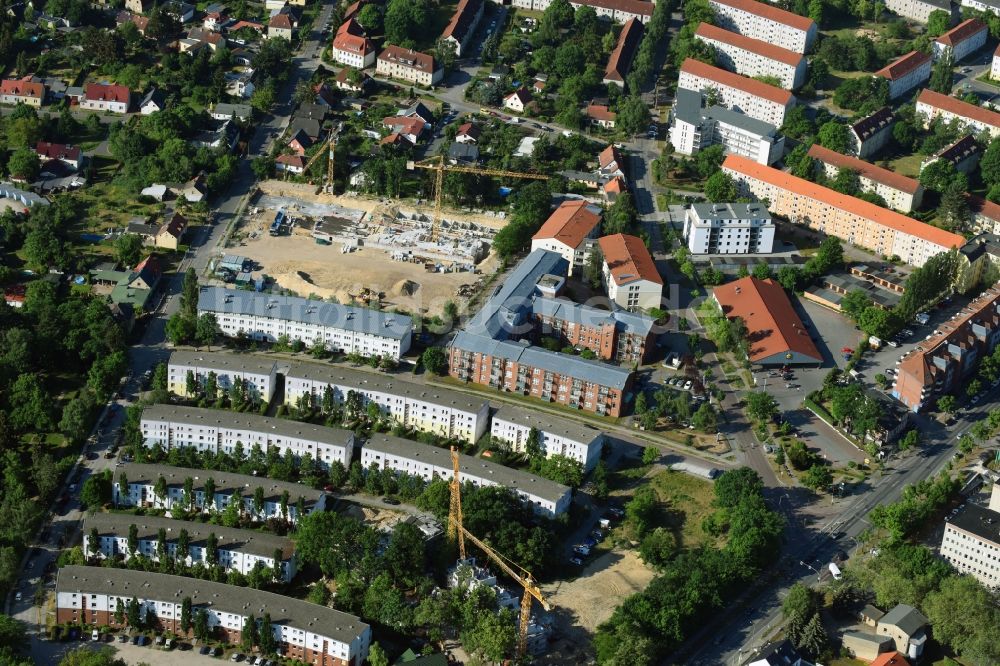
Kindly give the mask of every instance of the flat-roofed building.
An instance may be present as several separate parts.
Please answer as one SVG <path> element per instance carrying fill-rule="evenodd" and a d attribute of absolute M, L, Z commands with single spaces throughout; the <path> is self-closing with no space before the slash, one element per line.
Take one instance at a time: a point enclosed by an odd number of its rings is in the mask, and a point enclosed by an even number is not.
<path fill-rule="evenodd" d="M 640 238 L 624 234 L 615 234 L 598 239 L 603 259 L 602 278 L 609 299 L 621 307 L 630 311 L 662 307 L 663 280 L 659 273 L 651 256 Z"/>
<path fill-rule="evenodd" d="M 475 457 L 459 454 L 459 478 L 462 483 L 470 482 L 478 487 L 499 486 L 514 490 L 540 515 L 554 517 L 568 511 L 572 492 L 570 488 L 538 476 Z M 429 481 L 436 477 L 450 481 L 454 475 L 452 457 L 449 450 L 384 434 L 375 434 L 365 444 L 361 452 L 361 465 L 368 470 L 373 463 L 378 468 L 413 475 Z"/>
<path fill-rule="evenodd" d="M 772 77 L 777 79 L 782 87 L 789 90 L 796 89 L 805 83 L 807 72 L 807 62 L 802 54 L 764 41 L 745 36 L 703 22 L 698 25 L 694 36 L 714 48 L 717 62 L 729 69 L 747 77 Z"/>
<path fill-rule="evenodd" d="M 321 467 L 328 468 L 333 462 L 339 462 L 346 467 L 350 465 L 354 448 L 354 436 L 352 431 L 289 420 L 262 416 L 253 413 L 158 404 L 143 409 L 140 425 L 146 447 L 158 446 L 165 450 L 190 447 L 200 452 L 223 453 L 229 455 L 247 457 L 255 445 L 265 453 L 272 447 L 282 456 L 291 453 L 297 461 L 308 455 Z"/>
<path fill-rule="evenodd" d="M 215 554 L 214 561 L 226 571 L 235 571 L 247 576 L 258 564 L 274 571 L 279 566 L 281 581 L 290 582 L 297 571 L 294 543 L 290 538 L 260 531 L 240 529 L 150 515 L 139 516 L 119 513 L 96 513 L 85 516 L 82 532 L 84 556 L 95 555 L 102 559 L 122 557 L 126 561 L 138 553 L 151 561 L 160 562 L 159 540 L 162 531 L 165 557 L 189 567 L 198 564 L 209 567 L 213 559 L 209 554 L 214 543 Z M 129 535 L 132 525 L 137 529 L 137 545 L 135 553 L 129 550 Z M 91 540 L 91 530 L 97 530 L 98 542 L 95 547 Z M 180 546 L 183 541 L 187 543 L 187 554 L 182 554 Z"/>
<path fill-rule="evenodd" d="M 771 213 L 788 218 L 792 222 L 832 235 L 881 255 L 898 257 L 902 262 L 921 267 L 931 256 L 962 246 L 965 241 L 964 237 L 918 221 L 899 213 L 835 191 L 776 169 L 758 164 L 731 154 L 723 161 L 722 170 L 734 178 L 742 195 L 752 195 L 759 200 L 767 199 Z"/>
<path fill-rule="evenodd" d="M 394 377 L 343 367 L 322 366 L 313 364 L 293 364 L 285 376 L 285 405 L 296 406 L 303 395 L 308 395 L 312 404 L 317 407 L 322 406 L 327 389 L 335 406 L 342 407 L 349 401 L 352 393 L 359 396 L 362 411 L 371 403 L 377 405 L 381 413 L 405 427 L 436 434 L 442 437 L 474 443 L 485 433 L 489 425 L 489 404 L 487 400 L 440 388 L 405 381 Z"/>
<path fill-rule="evenodd" d="M 328 349 L 345 353 L 355 352 L 365 356 L 382 356 L 397 360 L 409 350 L 412 334 L 412 319 L 406 315 L 289 296 L 280 296 L 244 290 L 236 290 L 219 287 L 201 287 L 198 304 L 199 315 L 207 313 L 215 314 L 221 333 L 229 337 L 236 337 L 242 333 L 251 339 L 272 342 L 285 335 L 291 340 L 301 340 L 308 347 L 321 342 Z"/>
<path fill-rule="evenodd" d="M 743 156 L 763 164 L 772 164 L 784 156 L 784 137 L 779 134 L 775 126 L 721 106 L 704 107 L 704 93 L 679 88 L 676 92 L 674 105 L 671 112 L 669 133 L 671 144 L 677 152 L 686 155 L 693 155 L 704 149 L 717 144 L 722 145 L 726 154 L 735 154 Z"/>
<path fill-rule="evenodd" d="M 189 372 L 199 391 L 203 391 L 210 373 L 214 373 L 219 392 L 229 391 L 238 380 L 250 396 L 264 402 L 270 402 L 276 388 L 277 378 L 277 364 L 273 359 L 247 354 L 218 353 L 197 351 L 173 351 L 167 363 L 167 388 L 173 394 L 187 398 L 196 397 L 188 389 Z"/>
<path fill-rule="evenodd" d="M 895 118 L 890 107 L 884 107 L 878 111 L 850 125 L 849 132 L 850 153 L 861 159 L 867 159 L 878 153 L 881 149 L 887 145 L 892 138 L 892 134 Z"/>
<path fill-rule="evenodd" d="M 973 503 L 967 503 L 954 515 L 946 519 L 940 549 L 940 555 L 961 573 L 970 575 L 977 579 L 983 586 L 993 590 L 1000 588 L 1000 483 L 992 486 L 989 508 L 983 507 Z"/>
<path fill-rule="evenodd" d="M 531 240 L 531 251 L 540 249 L 558 253 L 568 261 L 569 276 L 581 270 L 589 254 L 589 247 L 599 232 L 603 211 L 601 207 L 582 199 L 565 201 L 553 212 Z"/>
<path fill-rule="evenodd" d="M 269 592 L 193 578 L 143 571 L 71 565 L 59 569 L 55 590 L 57 623 L 126 628 L 116 617 L 132 599 L 138 600 L 140 620 L 150 619 L 157 629 L 185 637 L 193 635 L 180 627 L 185 598 L 191 600 L 191 616 L 204 613 L 211 636 L 228 643 L 240 644 L 244 623 L 252 615 L 258 620 L 269 615 L 276 650 L 283 658 L 330 666 L 361 666 L 367 657 L 371 640 L 371 628 L 355 616 L 321 605 Z"/>
<path fill-rule="evenodd" d="M 974 132 L 987 132 L 993 139 L 1000 135 L 1000 113 L 924 88 L 918 96 L 916 106 L 916 113 L 923 118 L 923 126 L 928 128 L 933 120 L 940 118 L 947 123 L 957 121 L 968 130 Z"/>
<path fill-rule="evenodd" d="M 945 11 L 953 20 L 958 14 L 957 9 L 950 0 L 886 0 L 886 9 L 898 15 L 922 23 L 927 23 L 931 14 L 935 11 Z"/>
<path fill-rule="evenodd" d="M 301 499 L 306 514 L 325 510 L 327 494 L 303 484 L 273 480 L 264 477 L 152 464 L 129 463 L 116 468 L 112 484 L 114 505 L 121 507 L 138 507 L 170 510 L 174 506 L 182 506 L 185 510 L 209 514 L 222 512 L 238 494 L 243 504 L 243 513 L 258 522 L 274 519 L 295 523 L 299 518 L 297 505 Z M 254 507 L 253 494 L 259 486 L 264 492 L 263 507 Z M 193 500 L 185 497 L 184 486 L 187 478 L 192 479 Z M 161 478 L 166 487 L 165 494 L 159 495 L 156 490 Z"/>
<path fill-rule="evenodd" d="M 788 11 L 783 10 L 768 3 L 754 0 L 709 0 L 709 4 L 715 12 L 716 19 L 722 28 L 802 54 L 806 53 L 818 35 L 818 28 L 813 20 Z"/>
<path fill-rule="evenodd" d="M 532 430 L 537 430 L 539 444 L 546 457 L 561 455 L 580 462 L 586 471 L 592 469 L 599 460 L 606 437 L 603 432 L 591 426 L 516 406 L 505 405 L 492 416 L 491 436 L 508 444 L 515 450 L 521 452 L 525 451 Z"/>
<path fill-rule="evenodd" d="M 889 86 L 889 99 L 895 99 L 924 84 L 930 77 L 933 63 L 930 55 L 919 51 L 913 51 L 900 57 L 875 73 L 875 75 L 887 79 Z"/>
<path fill-rule="evenodd" d="M 678 88 L 704 93 L 714 89 L 720 105 L 740 112 L 752 118 L 780 127 L 784 122 L 785 115 L 795 104 L 795 97 L 789 91 L 689 58 L 681 66 L 678 82 Z"/>
<path fill-rule="evenodd" d="M 937 60 L 950 53 L 955 63 L 984 46 L 989 33 L 988 28 L 984 23 L 975 19 L 968 19 L 937 38 L 932 44 L 934 59 Z"/>
<path fill-rule="evenodd" d="M 739 203 L 703 203 L 689 205 L 685 214 L 684 233 L 689 251 L 693 254 L 770 254 L 773 250 L 775 226 L 768 210 L 760 203 L 743 204 Z"/>
<path fill-rule="evenodd" d="M 861 192 L 871 192 L 883 198 L 888 207 L 907 213 L 922 206 L 923 188 L 918 181 L 868 162 L 830 150 L 818 144 L 813 144 L 807 154 L 814 159 L 827 178 L 834 179 L 841 170 L 846 169 L 857 173 L 859 186 Z"/>

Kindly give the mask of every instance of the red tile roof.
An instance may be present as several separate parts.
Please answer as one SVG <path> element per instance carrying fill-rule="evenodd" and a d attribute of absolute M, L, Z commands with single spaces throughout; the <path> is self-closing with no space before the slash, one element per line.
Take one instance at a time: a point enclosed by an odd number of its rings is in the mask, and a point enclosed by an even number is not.
<path fill-rule="evenodd" d="M 507 95 L 504 99 L 505 101 L 509 99 L 516 98 L 519 100 L 522 106 L 527 106 L 532 100 L 532 96 L 529 90 L 523 87 L 522 87 Z"/>
<path fill-rule="evenodd" d="M 910 666 L 910 665 L 906 658 L 899 652 L 893 651 L 878 655 L 875 660 L 869 666 Z"/>
<path fill-rule="evenodd" d="M 433 57 L 424 53 L 406 49 L 398 46 L 388 45 L 378 57 L 378 60 L 397 62 L 416 70 L 431 74 L 435 71 L 435 63 Z"/>
<path fill-rule="evenodd" d="M 768 183 L 783 190 L 824 203 L 834 208 L 847 211 L 886 227 L 936 244 L 944 248 L 961 247 L 965 242 L 964 237 L 918 221 L 907 216 L 860 199 L 841 193 L 774 168 L 759 164 L 746 158 L 735 155 L 728 155 L 723 162 L 722 167 Z"/>
<path fill-rule="evenodd" d="M 14 79 L 4 79 L 0 85 L 0 94 L 23 97 L 44 98 L 45 92 L 45 87 L 43 83 Z"/>
<path fill-rule="evenodd" d="M 188 224 L 187 219 L 178 213 L 174 213 L 168 222 L 165 223 L 160 229 L 158 233 L 166 233 L 178 239 L 182 236 Z"/>
<path fill-rule="evenodd" d="M 1000 113 L 995 112 L 928 89 L 923 89 L 917 99 L 917 103 L 923 103 L 950 113 L 996 127 L 1000 127 Z"/>
<path fill-rule="evenodd" d="M 967 194 L 966 198 L 971 211 L 977 215 L 981 215 L 995 222 L 1000 222 L 1000 204 L 988 200 L 972 194 Z"/>
<path fill-rule="evenodd" d="M 969 39 L 978 34 L 987 30 L 987 26 L 983 23 L 975 19 L 967 19 L 952 29 L 937 38 L 935 41 L 940 44 L 951 47 Z"/>
<path fill-rule="evenodd" d="M 601 121 L 615 121 L 617 114 L 609 109 L 607 105 L 593 104 L 588 104 L 585 113 L 590 118 Z"/>
<path fill-rule="evenodd" d="M 606 194 L 620 194 L 627 191 L 627 185 L 621 176 L 616 176 L 610 180 L 604 185 L 603 189 Z"/>
<path fill-rule="evenodd" d="M 91 101 L 119 102 L 127 104 L 130 102 L 130 91 L 128 87 L 117 85 L 93 84 L 87 84 L 84 99 Z"/>
<path fill-rule="evenodd" d="M 599 165 L 602 170 L 605 169 L 613 164 L 619 169 L 624 170 L 624 166 L 622 158 L 617 148 L 614 144 L 609 144 L 599 155 Z"/>
<path fill-rule="evenodd" d="M 473 28 L 475 19 L 482 9 L 482 0 L 460 0 L 452 17 L 449 23 L 442 34 L 442 38 L 452 37 L 461 43 L 467 39 L 469 30 Z"/>
<path fill-rule="evenodd" d="M 748 37 L 702 22 L 696 30 L 695 36 L 721 42 L 759 55 L 795 67 L 803 60 L 804 56 L 793 51 L 759 40 Z"/>
<path fill-rule="evenodd" d="M 641 0 L 579 0 L 579 4 L 594 7 L 632 14 L 638 16 L 651 17 L 653 12 L 654 3 Z"/>
<path fill-rule="evenodd" d="M 365 31 L 353 17 L 344 21 L 338 29 L 336 34 L 339 35 L 346 33 L 357 36 L 365 36 Z"/>
<path fill-rule="evenodd" d="M 682 65 L 681 71 L 714 81 L 719 84 L 734 88 L 785 106 L 789 105 L 793 102 L 794 98 L 791 92 L 732 72 L 715 67 L 689 57 Z"/>
<path fill-rule="evenodd" d="M 415 117 L 393 116 L 395 117 L 385 117 L 382 122 L 386 127 L 397 133 L 411 135 L 419 137 L 424 130 L 425 124 L 421 118 Z"/>
<path fill-rule="evenodd" d="M 333 41 L 333 48 L 345 52 L 364 56 L 370 53 L 374 50 L 374 45 L 367 37 L 354 35 L 348 32 L 337 33 Z"/>
<path fill-rule="evenodd" d="M 268 24 L 268 28 L 274 28 L 290 30 L 293 28 L 292 17 L 286 13 L 276 15 L 271 18 Z"/>
<path fill-rule="evenodd" d="M 932 56 L 918 51 L 913 51 L 892 62 L 888 65 L 874 74 L 892 81 L 899 79 L 930 62 Z"/>
<path fill-rule="evenodd" d="M 713 288 L 714 297 L 719 303 L 725 316 L 729 318 L 740 317 L 743 321 L 751 339 L 749 351 L 750 360 L 754 362 L 778 355 L 797 353 L 822 362 L 822 356 L 795 311 L 783 287 L 772 279 L 761 280 L 750 276 Z"/>
<path fill-rule="evenodd" d="M 55 159 L 77 161 L 80 156 L 80 148 L 70 145 L 51 143 L 39 141 L 36 146 L 36 154 L 43 159 Z"/>
<path fill-rule="evenodd" d="M 876 182 L 910 194 L 915 194 L 920 185 L 918 181 L 866 161 L 830 150 L 818 144 L 813 144 L 808 151 L 809 156 L 840 169 L 844 168 L 856 171 L 862 176 Z"/>
<path fill-rule="evenodd" d="M 305 161 L 302 156 L 286 154 L 282 154 L 275 159 L 276 163 L 283 164 L 301 169 L 305 168 Z"/>
<path fill-rule="evenodd" d="M 642 279 L 663 285 L 663 281 L 656 268 L 652 258 L 641 239 L 635 236 L 620 234 L 601 237 L 598 242 L 604 258 L 612 277 L 616 284 L 623 285 Z"/>
<path fill-rule="evenodd" d="M 622 28 L 616 45 L 609 58 L 604 77 L 605 80 L 624 82 L 644 32 L 643 24 L 638 20 L 632 17 Z"/>
<path fill-rule="evenodd" d="M 713 0 L 716 2 L 783 24 L 801 31 L 809 31 L 815 24 L 814 20 L 781 9 L 772 5 L 754 0 Z"/>
<path fill-rule="evenodd" d="M 552 239 L 557 240 L 574 249 L 578 247 L 600 223 L 601 219 L 600 213 L 592 211 L 589 202 L 581 200 L 563 202 L 550 216 L 531 240 Z"/>
<path fill-rule="evenodd" d="M 468 136 L 474 139 L 478 139 L 481 135 L 481 130 L 470 121 L 459 126 L 457 131 L 456 136 Z"/>

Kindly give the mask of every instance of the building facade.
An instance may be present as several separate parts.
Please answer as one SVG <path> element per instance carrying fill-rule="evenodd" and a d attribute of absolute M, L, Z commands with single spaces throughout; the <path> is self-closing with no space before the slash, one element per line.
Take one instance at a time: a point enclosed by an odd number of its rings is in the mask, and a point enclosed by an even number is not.
<path fill-rule="evenodd" d="M 830 150 L 818 144 L 813 144 L 807 154 L 812 157 L 828 179 L 834 179 L 841 170 L 846 169 L 857 173 L 859 187 L 862 192 L 871 192 L 883 198 L 888 207 L 907 213 L 921 207 L 923 193 L 923 188 L 918 181 L 868 162 Z"/>
<path fill-rule="evenodd" d="M 604 433 L 592 427 L 557 417 L 518 407 L 506 405 L 493 415 L 491 426 L 491 436 L 509 445 L 513 450 L 521 452 L 525 451 L 533 429 L 538 432 L 538 443 L 547 457 L 561 455 L 580 462 L 586 471 L 592 469 L 600 459 L 601 451 L 606 438 Z"/>
<path fill-rule="evenodd" d="M 632 62 L 643 36 L 644 31 L 642 22 L 634 18 L 627 21 L 620 32 L 616 45 L 609 58 L 603 80 L 604 84 L 614 84 L 624 88 L 626 78 L 630 70 Z"/>
<path fill-rule="evenodd" d="M 570 488 L 534 475 L 490 462 L 484 459 L 459 454 L 459 478 L 462 483 L 470 482 L 480 487 L 501 486 L 516 491 L 538 514 L 550 517 L 558 516 L 568 510 L 572 493 Z M 452 454 L 448 450 L 383 434 L 376 434 L 366 443 L 361 452 L 361 464 L 364 469 L 369 469 L 373 464 L 378 468 L 417 476 L 427 481 L 437 478 L 451 480 L 454 476 Z"/>
<path fill-rule="evenodd" d="M 975 19 L 968 19 L 937 38 L 932 44 L 934 59 L 937 60 L 950 53 L 952 60 L 956 63 L 984 46 L 988 35 L 988 29 L 985 24 Z"/>
<path fill-rule="evenodd" d="M 689 205 L 685 214 L 684 233 L 689 251 L 693 254 L 768 254 L 772 252 L 775 228 L 771 215 L 764 206 L 758 203 L 746 204 L 707 203 Z"/>
<path fill-rule="evenodd" d="M 443 76 L 443 69 L 437 66 L 433 57 L 427 54 L 401 48 L 397 46 L 389 45 L 378 56 L 376 62 L 376 73 L 381 76 L 398 79 L 425 86 L 432 86 L 437 84 Z"/>
<path fill-rule="evenodd" d="M 957 10 L 952 4 L 951 0 L 887 0 L 885 4 L 887 9 L 900 16 L 922 23 L 927 23 L 931 14 L 935 11 L 945 11 L 952 17 L 957 16 Z"/>
<path fill-rule="evenodd" d="M 452 44 L 455 50 L 456 57 L 461 57 L 468 46 L 484 13 L 484 2 L 480 0 L 460 0 L 452 17 L 442 35 L 442 39 Z"/>
<path fill-rule="evenodd" d="M 300 340 L 308 347 L 322 342 L 327 349 L 344 353 L 356 352 L 364 356 L 382 356 L 397 360 L 409 350 L 412 336 L 412 321 L 409 316 L 370 309 L 286 296 L 279 296 L 243 290 L 234 290 L 217 287 L 202 287 L 199 294 L 198 315 L 208 313 L 215 314 L 221 333 L 229 337 L 246 336 L 254 340 L 274 342 L 284 335 L 291 341 Z"/>
<path fill-rule="evenodd" d="M 962 246 L 965 241 L 963 237 L 920 222 L 896 212 L 832 190 L 773 168 L 757 164 L 741 157 L 730 155 L 723 161 L 722 170 L 734 178 L 742 195 L 752 195 L 759 200 L 768 200 L 769 210 L 774 214 L 786 217 L 791 221 L 839 238 L 886 257 L 896 256 L 905 263 L 921 267 L 931 256 Z"/>
<path fill-rule="evenodd" d="M 922 118 L 924 127 L 928 127 L 935 119 L 940 118 L 946 122 L 958 122 L 969 131 L 977 133 L 986 132 L 993 138 L 1000 136 L 1000 113 L 995 112 L 925 88 L 918 96 L 916 106 L 916 114 Z"/>
<path fill-rule="evenodd" d="M 331 56 L 333 60 L 344 65 L 358 69 L 364 69 L 373 65 L 377 54 L 374 46 L 354 19 L 349 19 L 340 26 L 332 42 Z"/>
<path fill-rule="evenodd" d="M 124 114 L 128 112 L 131 104 L 131 91 L 125 86 L 101 84 L 87 84 L 84 95 L 79 103 L 80 109 Z"/>
<path fill-rule="evenodd" d="M 703 93 L 710 91 L 718 100 L 718 104 L 774 126 L 779 127 L 783 124 L 786 113 L 795 105 L 795 98 L 789 91 L 688 58 L 681 67 L 678 82 L 678 88 Z"/>
<path fill-rule="evenodd" d="M 848 133 L 850 147 L 849 152 L 860 159 L 866 160 L 877 154 L 888 144 L 892 134 L 895 118 L 890 107 L 884 108 L 852 124 Z"/>
<path fill-rule="evenodd" d="M 56 622 L 124 628 L 124 623 L 118 621 L 123 607 L 133 599 L 138 600 L 141 620 L 154 614 L 159 628 L 181 636 L 190 636 L 181 627 L 182 608 L 186 599 L 190 598 L 192 613 L 204 613 L 212 636 L 229 643 L 240 644 L 242 630 L 250 614 L 258 620 L 269 614 L 277 650 L 283 657 L 326 666 L 361 666 L 367 657 L 371 639 L 371 628 L 354 616 L 320 605 L 273 593 L 198 579 L 150 572 L 115 569 L 112 577 L 105 568 L 70 565 L 60 569 L 56 581 Z"/>
<path fill-rule="evenodd" d="M 662 304 L 663 281 L 652 258 L 641 239 L 635 236 L 620 234 L 600 238 L 598 242 L 603 256 L 602 279 L 609 299 L 621 307 L 630 311 L 642 309 L 659 308 Z"/>
<path fill-rule="evenodd" d="M 722 145 L 726 154 L 734 154 L 746 157 L 762 164 L 772 164 L 784 156 L 784 138 L 773 125 L 720 106 L 704 107 L 704 94 L 694 91 L 678 89 L 675 96 L 675 102 L 671 112 L 669 134 L 671 144 L 677 152 L 686 155 L 693 155 L 702 150 L 716 144 Z"/>
<path fill-rule="evenodd" d="M 805 54 L 818 35 L 818 29 L 814 21 L 808 18 L 783 10 L 768 3 L 751 0 L 709 0 L 709 5 L 714 11 L 719 26 L 727 30 L 801 54 Z"/>
<path fill-rule="evenodd" d="M 927 82 L 931 75 L 933 60 L 930 55 L 917 51 L 913 51 L 902 56 L 875 73 L 875 75 L 887 79 L 889 86 L 889 99 L 896 99 Z"/>
<path fill-rule="evenodd" d="M 536 323 L 537 336 L 555 337 L 563 346 L 592 350 L 600 360 L 628 364 L 640 364 L 644 362 L 648 353 L 653 350 L 655 341 L 655 320 L 647 315 L 621 310 L 610 311 L 555 298 L 535 298 L 532 307 L 532 315 Z"/>
<path fill-rule="evenodd" d="M 796 89 L 805 83 L 808 68 L 805 57 L 800 53 L 779 47 L 770 43 L 748 37 L 702 22 L 695 31 L 695 37 L 714 48 L 717 61 L 727 69 L 748 77 L 774 77 L 780 81 L 780 86 L 787 90 Z"/>
<path fill-rule="evenodd" d="M 990 78 L 995 81 L 1000 80 L 1000 45 L 992 56 L 990 72 Z"/>
<path fill-rule="evenodd" d="M 9 105 L 15 105 L 21 103 L 34 107 L 40 107 L 44 102 L 46 94 L 46 88 L 43 83 L 18 79 L 4 79 L 0 84 L 0 104 Z"/>
<path fill-rule="evenodd" d="M 382 414 L 405 427 L 436 434 L 442 437 L 474 443 L 486 432 L 489 424 L 489 405 L 488 401 L 447 390 L 399 380 L 393 377 L 341 367 L 331 367 L 308 364 L 296 364 L 291 367 L 285 377 L 285 405 L 296 406 L 303 395 L 308 395 L 315 406 L 320 407 L 329 388 L 330 394 L 326 399 L 338 407 L 344 407 L 354 399 L 358 408 L 364 412 L 370 403 L 376 404 Z"/>
<path fill-rule="evenodd" d="M 258 356 L 207 352 L 173 351 L 167 363 L 167 387 L 170 392 L 181 397 L 191 398 L 197 396 L 188 390 L 188 373 L 202 392 L 210 374 L 214 372 L 219 392 L 228 392 L 236 380 L 240 381 L 250 395 L 263 402 L 270 402 L 276 388 L 277 374 L 277 365 L 275 361 Z"/>
<path fill-rule="evenodd" d="M 532 251 L 539 249 L 557 253 L 565 258 L 569 267 L 569 276 L 579 272 L 583 267 L 589 255 L 589 249 L 599 232 L 603 211 L 601 207 L 584 200 L 570 200 L 562 203 L 549 217 L 536 234 L 532 237 L 531 246 Z"/>
<path fill-rule="evenodd" d="M 653 3 L 642 0 L 571 0 L 570 5 L 575 9 L 585 6 L 593 8 L 598 16 L 606 18 L 617 23 L 624 23 L 633 19 L 637 20 L 644 24 L 652 18 Z M 513 0 L 512 5 L 517 8 L 544 12 L 553 0 Z"/>
<path fill-rule="evenodd" d="M 995 591 L 1000 585 L 1000 484 L 994 484 L 988 509 L 969 502 L 953 516 L 945 522 L 940 551 L 941 556 L 961 573 L 973 576 L 985 587 Z"/>

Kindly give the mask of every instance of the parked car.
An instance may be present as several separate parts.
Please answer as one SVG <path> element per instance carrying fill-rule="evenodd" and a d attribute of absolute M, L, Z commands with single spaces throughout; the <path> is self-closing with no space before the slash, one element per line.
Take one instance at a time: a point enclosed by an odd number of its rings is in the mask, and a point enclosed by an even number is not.
<path fill-rule="evenodd" d="M 18 590 L 15 594 L 15 601 L 21 602 L 20 601 L 22 600 L 23 596 L 22 592 Z"/>
<path fill-rule="evenodd" d="M 231 660 L 233 662 L 237 662 L 242 661 L 245 657 L 246 656 L 241 653 L 232 653 Z"/>
<path fill-rule="evenodd" d="M 899 341 L 898 343 L 895 339 L 891 339 L 887 341 L 887 343 L 890 347 L 897 348 L 900 346 Z"/>
<path fill-rule="evenodd" d="M 94 641 L 99 641 L 102 639 L 101 638 L 99 630 L 95 629 L 93 629 L 91 635 L 91 640 Z"/>
<path fill-rule="evenodd" d="M 583 561 L 578 557 L 572 557 L 568 559 L 570 563 L 577 566 L 581 566 L 583 565 Z"/>
<path fill-rule="evenodd" d="M 400 501 L 394 498 L 390 497 L 383 497 L 382 502 L 388 505 L 394 505 L 392 506 L 399 505 Z"/>
<path fill-rule="evenodd" d="M 211 652 L 211 648 L 208 646 L 202 646 L 199 651 L 199 654 L 204 655 L 209 655 Z"/>
<path fill-rule="evenodd" d="M 125 634 L 120 634 L 118 638 L 118 642 L 121 643 L 128 643 L 129 641 L 129 637 Z"/>
<path fill-rule="evenodd" d="M 693 381 L 688 380 L 684 382 L 683 386 L 684 390 L 690 390 L 693 385 Z"/>

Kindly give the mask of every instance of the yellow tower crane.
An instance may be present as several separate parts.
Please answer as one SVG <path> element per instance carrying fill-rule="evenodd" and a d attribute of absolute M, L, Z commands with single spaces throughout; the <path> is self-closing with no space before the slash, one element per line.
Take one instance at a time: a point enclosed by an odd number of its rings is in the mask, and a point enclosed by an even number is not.
<path fill-rule="evenodd" d="M 453 478 L 450 484 L 451 490 L 451 499 L 448 526 L 448 536 L 452 541 L 457 538 L 461 560 L 466 560 L 465 538 L 467 538 L 478 547 L 508 575 L 524 587 L 519 617 L 519 629 L 516 657 L 523 657 L 527 649 L 527 637 L 533 598 L 537 600 L 546 611 L 550 611 L 552 607 L 544 597 L 534 578 L 528 571 L 498 553 L 464 527 L 462 523 L 460 471 L 459 455 L 453 445 L 451 452 L 453 467 Z"/>
<path fill-rule="evenodd" d="M 435 172 L 434 194 L 435 206 L 435 211 L 431 235 L 431 241 L 436 241 L 441 219 L 443 182 L 445 172 L 464 173 L 491 176 L 545 180 L 550 179 L 548 175 L 486 168 L 471 166 L 445 165 L 443 154 L 415 162 L 411 161 L 407 162 L 407 170 L 418 168 L 430 170 Z"/>
<path fill-rule="evenodd" d="M 329 138 L 327 142 L 328 146 L 326 153 L 328 161 L 328 168 L 324 187 L 329 193 L 333 194 L 334 159 L 337 134 L 337 129 L 333 129 L 330 133 Z M 314 163 L 318 161 L 324 154 L 324 150 L 318 150 L 310 159 L 303 169 L 303 173 L 307 173 Z"/>

